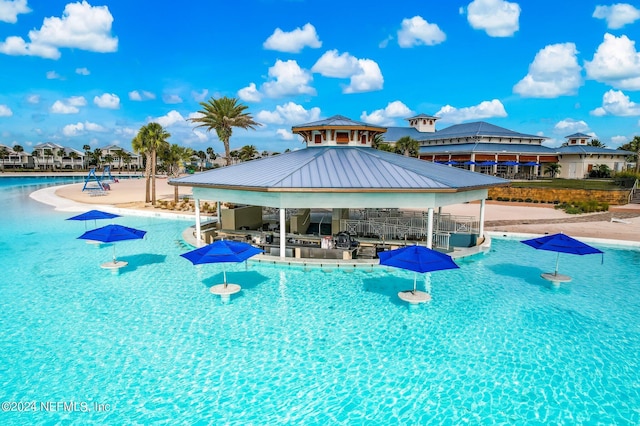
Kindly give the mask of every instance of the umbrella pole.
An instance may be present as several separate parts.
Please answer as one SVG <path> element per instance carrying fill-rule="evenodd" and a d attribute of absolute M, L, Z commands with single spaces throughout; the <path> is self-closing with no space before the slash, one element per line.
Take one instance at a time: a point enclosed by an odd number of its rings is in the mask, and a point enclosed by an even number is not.
<path fill-rule="evenodd" d="M 415 294 L 416 290 L 417 278 L 417 273 L 414 273 L 414 284 L 412 293 Z"/>
<path fill-rule="evenodd" d="M 558 271 L 559 256 L 560 252 L 558 252 L 556 262 L 554 275 L 557 275 Z"/>
<path fill-rule="evenodd" d="M 226 270 L 226 269 L 223 264 L 223 278 L 224 286 L 226 289 L 227 285 Z"/>
<path fill-rule="evenodd" d="M 115 245 L 115 244 L 113 244 L 113 262 L 115 265 L 116 261 Z"/>

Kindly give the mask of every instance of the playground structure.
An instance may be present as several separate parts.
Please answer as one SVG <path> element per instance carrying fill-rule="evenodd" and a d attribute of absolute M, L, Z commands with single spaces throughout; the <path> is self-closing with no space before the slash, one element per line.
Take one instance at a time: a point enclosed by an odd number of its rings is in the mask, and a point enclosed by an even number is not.
<path fill-rule="evenodd" d="M 82 191 L 92 191 L 92 195 L 106 195 L 106 191 L 111 190 L 110 184 L 118 181 L 112 177 L 109 166 L 107 166 L 102 170 L 102 175 L 100 178 L 96 173 L 95 168 L 91 168 L 86 178 L 85 177 L 84 185 Z"/>

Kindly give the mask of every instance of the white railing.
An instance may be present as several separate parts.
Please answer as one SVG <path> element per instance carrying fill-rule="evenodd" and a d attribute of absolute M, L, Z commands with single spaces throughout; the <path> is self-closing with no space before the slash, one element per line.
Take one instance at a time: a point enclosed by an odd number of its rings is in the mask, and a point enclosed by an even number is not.
<path fill-rule="evenodd" d="M 635 195 L 638 190 L 638 185 L 639 181 L 637 178 L 634 183 L 633 187 L 632 187 L 628 197 L 628 204 L 630 204 L 633 199 L 634 199 Z"/>

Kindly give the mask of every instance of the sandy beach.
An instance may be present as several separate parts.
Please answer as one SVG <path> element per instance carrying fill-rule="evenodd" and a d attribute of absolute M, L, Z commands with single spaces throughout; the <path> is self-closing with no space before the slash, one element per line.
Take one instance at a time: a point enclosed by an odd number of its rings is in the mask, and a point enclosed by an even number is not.
<path fill-rule="evenodd" d="M 570 215 L 549 205 L 522 205 L 522 203 L 501 203 L 488 201 L 486 205 L 485 216 L 485 227 L 487 231 L 524 234 L 550 234 L 562 232 L 575 237 L 582 237 L 627 241 L 640 243 L 640 205 L 612 206 L 609 212 L 577 215 Z M 111 190 L 102 196 L 92 196 L 89 191 L 82 191 L 83 183 L 62 186 L 55 191 L 56 196 L 90 205 L 108 205 L 120 208 L 153 211 L 160 210 L 144 202 L 145 180 L 141 179 L 122 179 L 111 185 Z M 443 207 L 443 212 L 457 215 L 478 216 L 480 209 L 479 203 L 467 203 Z M 174 187 L 168 184 L 168 178 L 156 179 L 156 200 L 172 200 L 174 196 Z M 180 188 L 180 195 L 189 195 L 191 191 L 185 188 Z M 177 212 L 184 215 L 186 212 Z"/>

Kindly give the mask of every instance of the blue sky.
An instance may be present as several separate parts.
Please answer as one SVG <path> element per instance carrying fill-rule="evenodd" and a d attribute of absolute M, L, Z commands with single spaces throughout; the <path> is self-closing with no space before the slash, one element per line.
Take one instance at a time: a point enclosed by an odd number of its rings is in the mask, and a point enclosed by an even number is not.
<path fill-rule="evenodd" d="M 201 150 L 224 151 L 215 133 L 196 128 L 186 120 L 200 109 L 199 102 L 219 96 L 238 97 L 262 126 L 256 131 L 235 130 L 230 142 L 232 149 L 252 143 L 258 150 L 281 151 L 303 146 L 290 127 L 338 114 L 382 126 L 406 126 L 406 118 L 419 113 L 439 116 L 438 129 L 462 122 L 485 121 L 519 132 L 547 136 L 546 146 L 559 146 L 570 133 L 583 132 L 597 137 L 612 149 L 640 134 L 640 46 L 640 6 L 637 2 L 613 3 L 600 1 L 408 0 L 390 2 L 315 0 L 176 1 L 160 0 L 96 0 L 72 2 L 53 0 L 0 0 L 0 144 L 23 146 L 27 152 L 37 143 L 52 142 L 71 147 L 117 145 L 129 150 L 138 128 L 152 120 L 161 123 L 172 135 L 169 141 Z"/>

